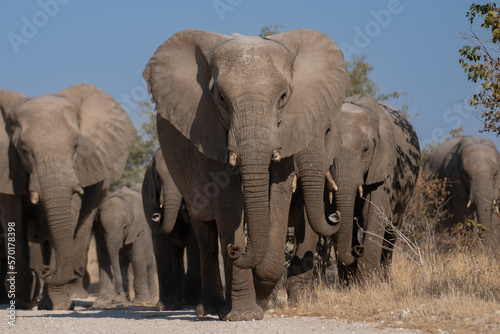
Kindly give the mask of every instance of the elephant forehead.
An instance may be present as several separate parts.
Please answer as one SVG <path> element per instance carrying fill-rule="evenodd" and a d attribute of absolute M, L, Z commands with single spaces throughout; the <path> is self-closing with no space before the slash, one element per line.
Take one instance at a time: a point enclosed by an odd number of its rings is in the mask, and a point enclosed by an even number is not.
<path fill-rule="evenodd" d="M 222 44 L 212 53 L 211 60 L 213 64 L 217 67 L 219 71 L 235 71 L 243 73 L 262 74 L 266 74 L 265 70 L 277 69 L 283 71 L 290 67 L 291 61 L 291 55 L 287 50 L 277 43 L 254 36 L 241 36 Z"/>
<path fill-rule="evenodd" d="M 463 148 L 462 152 L 462 156 L 465 169 L 491 169 L 498 170 L 498 166 L 497 153 L 492 147 L 486 145 L 478 144 L 474 144 Z"/>
<path fill-rule="evenodd" d="M 16 113 L 18 122 L 27 124 L 28 125 L 37 125 L 44 126 L 48 125 L 52 128 L 57 125 L 66 124 L 76 127 L 78 126 L 77 112 L 76 107 L 72 102 L 64 98 L 51 95 L 46 95 L 40 97 L 32 98 L 20 105 Z"/>

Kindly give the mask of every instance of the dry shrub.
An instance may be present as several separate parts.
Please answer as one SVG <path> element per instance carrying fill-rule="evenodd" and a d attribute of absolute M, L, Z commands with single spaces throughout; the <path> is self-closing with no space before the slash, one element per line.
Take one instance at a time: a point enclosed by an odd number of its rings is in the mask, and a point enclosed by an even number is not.
<path fill-rule="evenodd" d="M 421 173 L 412 201 L 409 206 L 403 229 L 395 231 L 399 236 L 391 267 L 386 278 L 379 277 L 364 283 L 352 284 L 348 287 L 326 284 L 324 280 L 315 280 L 315 291 L 318 298 L 314 300 L 304 298 L 296 307 L 291 307 L 283 296 L 271 312 L 278 315 L 293 316 L 320 316 L 330 318 L 340 318 L 378 323 L 380 327 L 401 327 L 429 332 L 477 333 L 500 332 L 500 257 L 477 243 L 473 244 L 471 234 L 463 231 L 446 235 L 436 235 L 434 228 L 439 221 L 446 218 L 448 214 L 445 208 L 448 184 L 429 174 Z"/>

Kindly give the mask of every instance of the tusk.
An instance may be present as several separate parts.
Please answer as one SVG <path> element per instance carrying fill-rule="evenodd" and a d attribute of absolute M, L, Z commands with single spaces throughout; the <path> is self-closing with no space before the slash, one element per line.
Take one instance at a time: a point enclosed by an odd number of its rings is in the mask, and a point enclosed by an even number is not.
<path fill-rule="evenodd" d="M 293 179 L 292 190 L 293 193 L 295 193 L 297 186 L 297 176 L 295 175 Z"/>
<path fill-rule="evenodd" d="M 234 167 L 236 165 L 237 159 L 237 154 L 233 152 L 230 152 L 229 163 L 230 165 Z"/>
<path fill-rule="evenodd" d="M 468 200 L 470 201 L 467 203 L 467 208 L 469 208 L 471 206 L 472 202 L 472 200 Z"/>
<path fill-rule="evenodd" d="M 363 197 L 363 188 L 361 184 L 358 188 L 360 198 L 361 197 Z"/>
<path fill-rule="evenodd" d="M 333 192 L 330 191 L 329 194 L 329 203 L 332 204 L 333 200 Z"/>
<path fill-rule="evenodd" d="M 329 170 L 326 174 L 326 177 L 330 185 L 333 189 L 334 191 L 338 191 L 339 190 L 337 185 L 335 183 L 330 173 L 330 172 Z"/>
<path fill-rule="evenodd" d="M 39 200 L 39 195 L 36 191 L 32 191 L 30 195 L 30 199 L 31 203 L 35 205 L 38 204 Z"/>
<path fill-rule="evenodd" d="M 84 190 L 80 184 L 77 184 L 74 188 L 73 190 L 75 194 L 76 193 L 81 196 L 84 195 Z"/>
<path fill-rule="evenodd" d="M 161 218 L 161 214 L 157 213 L 154 213 L 152 217 L 152 221 L 155 222 L 159 222 Z"/>
<path fill-rule="evenodd" d="M 281 160 L 281 156 L 279 150 L 274 150 L 272 158 L 272 161 L 277 162 L 279 162 Z"/>
<path fill-rule="evenodd" d="M 164 208 L 163 207 L 163 203 L 160 203 L 159 206 L 160 209 Z"/>

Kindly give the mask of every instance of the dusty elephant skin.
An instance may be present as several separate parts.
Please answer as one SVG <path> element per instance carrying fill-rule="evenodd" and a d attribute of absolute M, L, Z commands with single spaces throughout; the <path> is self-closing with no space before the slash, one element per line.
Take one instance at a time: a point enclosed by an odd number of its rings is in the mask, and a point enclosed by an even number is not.
<path fill-rule="evenodd" d="M 330 166 L 331 178 L 325 186 L 324 199 L 326 215 L 336 222 L 340 214 L 339 230 L 333 236 L 336 247 L 339 278 L 346 283 L 348 278 L 361 279 L 372 273 L 388 267 L 392 256 L 392 245 L 395 240 L 390 228 L 384 219 L 383 214 L 397 227 L 401 226 L 404 213 L 413 192 L 418 177 L 420 154 L 418 139 L 414 130 L 406 117 L 399 111 L 390 106 L 379 103 L 371 96 L 358 95 L 346 98 L 335 123 L 339 129 L 339 136 L 335 156 Z M 291 208 L 295 230 L 294 255 L 288 268 L 287 287 L 289 298 L 292 302 L 310 286 L 312 275 L 313 263 L 318 237 L 307 224 L 307 218 L 303 212 L 304 208 L 300 182 L 295 197 L 295 207 Z"/>
<path fill-rule="evenodd" d="M 340 214 L 342 222 L 339 231 L 335 236 L 339 276 L 344 281 L 351 275 L 358 279 L 387 268 L 391 264 L 393 246 L 396 240 L 396 236 L 389 225 L 387 219 L 397 228 L 401 227 L 405 211 L 415 187 L 419 171 L 420 151 L 418 139 L 416 133 L 405 115 L 391 106 L 379 103 L 371 96 L 357 95 L 345 99 L 339 118 L 341 142 L 338 153 L 334 159 L 331 168 L 333 179 L 337 182 L 338 190 L 333 190 L 333 204 Z"/>
<path fill-rule="evenodd" d="M 122 187 L 107 195 L 98 208 L 94 225 L 99 268 L 99 294 L 93 308 L 110 306 L 112 304 L 125 304 L 130 301 L 128 279 L 128 269 L 131 264 L 133 271 L 133 283 L 134 297 L 133 304 L 140 305 L 150 302 L 157 294 L 156 274 L 157 275 L 150 227 L 144 214 L 141 194 L 137 191 L 126 187 Z"/>
<path fill-rule="evenodd" d="M 158 270 L 159 292 L 159 300 L 155 308 L 160 311 L 169 310 L 179 310 L 185 307 L 195 306 L 199 303 L 201 288 L 200 255 L 199 249 L 190 219 L 181 195 L 174 182 L 166 166 L 161 150 L 158 148 L 146 171 L 142 187 L 142 196 L 145 216 L 151 228 L 155 255 Z M 184 250 L 187 254 L 187 269 L 184 265 Z"/>
<path fill-rule="evenodd" d="M 157 127 L 165 162 L 188 208 L 201 251 L 202 297 L 199 313 L 218 312 L 221 319 L 228 320 L 261 319 L 275 285 L 283 273 L 283 258 L 289 207 L 292 193 L 292 182 L 297 172 L 302 181 L 307 215 L 313 230 L 322 235 L 331 235 L 335 229 L 325 220 L 322 200 L 325 173 L 334 153 L 331 147 L 333 140 L 332 119 L 339 110 L 349 85 L 341 50 L 326 35 L 310 30 L 295 30 L 263 38 L 234 34 L 227 36 L 199 30 L 185 30 L 174 35 L 158 48 L 143 72 L 158 112 Z M 227 286 L 224 307 L 217 309 L 222 294 L 215 269 L 217 261 L 217 235 L 222 245 Z M 243 220 L 249 237 L 245 243 Z"/>
<path fill-rule="evenodd" d="M 79 297 L 87 295 L 81 282 L 85 268 L 92 227 L 93 216 L 109 185 L 122 175 L 128 155 L 128 150 L 137 133 L 125 111 L 106 93 L 91 84 L 77 84 L 54 94 L 48 94 L 40 97 L 28 98 L 22 94 L 6 90 L 0 90 L 1 128 L 6 130 L 7 135 L 1 131 L 1 138 L 7 138 L 0 159 L 1 166 L 0 193 L 15 196 L 18 201 L 23 196 L 28 196 L 32 204 L 41 207 L 48 232 L 55 253 L 50 264 L 43 267 L 40 275 L 46 283 L 42 299 L 37 306 L 41 309 L 68 309 L 72 307 L 70 296 Z M 33 277 L 28 269 L 24 251 L 18 251 L 17 256 L 19 286 L 32 294 L 34 284 L 24 277 Z M 25 229 L 24 218 L 17 211 L 4 218 L 8 221 L 16 221 L 19 229 Z M 20 305 L 32 306 L 34 295 L 16 294 Z M 27 244 L 26 235 L 17 239 L 19 249 L 24 250 Z"/>
<path fill-rule="evenodd" d="M 477 233 L 477 224 L 483 225 L 487 229 L 482 235 L 486 244 L 494 250 L 500 250 L 500 220 L 497 213 L 498 207 L 500 180 L 500 155 L 494 143 L 490 140 L 472 136 L 458 136 L 446 141 L 435 148 L 424 165 L 424 170 L 435 173 L 441 178 L 446 178 L 450 185 L 449 208 L 452 214 L 450 218 L 437 227 L 438 231 L 448 231 L 458 223 L 464 223 L 473 219 L 476 224 L 475 228 Z"/>

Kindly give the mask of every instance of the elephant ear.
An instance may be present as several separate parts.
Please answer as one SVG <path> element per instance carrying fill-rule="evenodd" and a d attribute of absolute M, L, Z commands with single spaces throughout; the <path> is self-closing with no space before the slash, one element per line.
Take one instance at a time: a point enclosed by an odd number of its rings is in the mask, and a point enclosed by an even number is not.
<path fill-rule="evenodd" d="M 156 110 L 197 147 L 199 151 L 212 159 L 225 163 L 227 162 L 227 131 L 222 124 L 215 105 L 209 93 L 210 71 L 207 59 L 214 48 L 232 37 L 201 30 L 185 30 L 175 34 L 161 45 L 150 59 L 143 72 L 143 76 L 148 85 L 149 92 L 152 96 L 152 102 L 156 104 Z"/>
<path fill-rule="evenodd" d="M 397 149 L 394 136 L 394 126 L 392 121 L 391 112 L 400 112 L 385 104 L 380 104 L 371 96 L 363 96 L 355 103 L 366 107 L 376 114 L 375 117 L 378 118 L 378 125 L 379 141 L 375 148 L 371 164 L 366 176 L 365 183 L 368 185 L 383 182 L 393 174 L 397 164 Z"/>
<path fill-rule="evenodd" d="M 27 96 L 23 94 L 7 90 L 0 90 L 0 110 L 1 114 L 0 121 L 0 193 L 15 195 L 22 195 L 27 192 L 28 176 L 21 167 L 21 163 L 18 155 L 10 139 L 10 130 L 11 126 L 10 122 L 10 118 L 13 113 L 16 106 L 27 99 Z"/>
<path fill-rule="evenodd" d="M 113 98 L 96 86 L 84 83 L 74 85 L 57 93 L 56 95 L 67 98 L 75 103 L 79 111 L 80 141 L 75 166 L 75 170 L 82 186 L 85 187 L 103 181 L 103 187 L 106 188 L 122 176 L 129 153 L 129 149 L 136 137 L 137 131 L 127 114 Z"/>
<path fill-rule="evenodd" d="M 344 63 L 342 51 L 328 36 L 313 30 L 306 30 L 298 29 L 267 37 L 265 38 L 281 44 L 295 56 L 293 67 L 291 86 L 292 92 L 285 106 L 284 116 L 279 126 L 280 140 L 282 145 L 281 152 L 282 157 L 290 156 L 306 148 L 313 139 L 320 133 L 324 136 L 326 130 L 331 126 L 333 117 L 339 112 L 346 93 L 350 87 L 348 76 Z"/>

